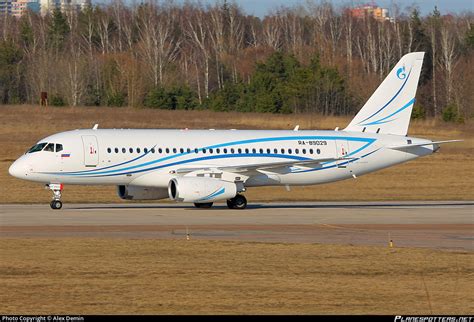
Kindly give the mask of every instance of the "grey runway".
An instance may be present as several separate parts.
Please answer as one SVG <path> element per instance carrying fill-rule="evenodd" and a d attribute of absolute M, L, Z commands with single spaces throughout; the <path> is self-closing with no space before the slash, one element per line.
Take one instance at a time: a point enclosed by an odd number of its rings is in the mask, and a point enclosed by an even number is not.
<path fill-rule="evenodd" d="M 178 238 L 232 240 L 270 242 L 291 242 L 372 245 L 387 245 L 391 239 L 396 247 L 428 247 L 432 248 L 474 250 L 474 202 L 470 201 L 453 202 L 449 201 L 439 202 L 411 201 L 407 202 L 344 202 L 252 203 L 247 210 L 230 210 L 223 204 L 218 204 L 211 209 L 197 209 L 191 206 L 162 203 L 152 204 L 145 203 L 103 204 L 66 204 L 62 210 L 51 210 L 48 205 L 0 205 L 0 237 L 46 237 L 50 238 L 67 237 Z"/>

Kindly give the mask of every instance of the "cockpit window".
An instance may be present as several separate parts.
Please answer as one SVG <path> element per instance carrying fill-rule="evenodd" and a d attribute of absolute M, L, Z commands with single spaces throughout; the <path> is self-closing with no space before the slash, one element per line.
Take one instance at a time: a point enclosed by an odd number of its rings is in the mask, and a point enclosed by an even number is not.
<path fill-rule="evenodd" d="M 46 143 L 40 143 L 38 144 L 37 144 L 30 148 L 27 152 L 28 153 L 32 153 L 40 151 L 48 144 Z"/>
<path fill-rule="evenodd" d="M 48 143 L 46 147 L 45 146 L 44 151 L 49 152 L 54 152 L 54 143 Z"/>
<path fill-rule="evenodd" d="M 61 144 L 56 144 L 56 152 L 59 152 L 63 150 L 63 145 Z"/>

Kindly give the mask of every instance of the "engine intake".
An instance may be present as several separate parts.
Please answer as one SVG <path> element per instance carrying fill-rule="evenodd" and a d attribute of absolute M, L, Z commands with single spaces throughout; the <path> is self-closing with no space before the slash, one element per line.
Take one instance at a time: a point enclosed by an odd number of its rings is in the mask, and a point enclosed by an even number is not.
<path fill-rule="evenodd" d="M 235 183 L 218 179 L 202 177 L 180 177 L 171 179 L 168 186 L 169 199 L 180 202 L 206 203 L 221 200 L 231 199 L 237 195 L 237 186 Z"/>

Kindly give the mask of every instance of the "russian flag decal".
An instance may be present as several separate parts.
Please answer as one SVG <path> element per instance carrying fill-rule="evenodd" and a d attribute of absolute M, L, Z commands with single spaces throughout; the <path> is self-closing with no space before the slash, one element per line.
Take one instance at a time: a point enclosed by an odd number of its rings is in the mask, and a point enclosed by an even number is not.
<path fill-rule="evenodd" d="M 69 152 L 68 154 L 61 154 L 61 157 L 64 158 L 70 157 L 70 156 Z"/>

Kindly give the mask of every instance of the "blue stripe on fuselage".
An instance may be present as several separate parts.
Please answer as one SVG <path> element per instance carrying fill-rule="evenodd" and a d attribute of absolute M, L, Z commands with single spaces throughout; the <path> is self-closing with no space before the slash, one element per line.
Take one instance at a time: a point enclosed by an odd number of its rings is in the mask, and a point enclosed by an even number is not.
<path fill-rule="evenodd" d="M 195 162 L 205 160 L 238 157 L 267 157 L 286 158 L 296 160 L 311 160 L 311 158 L 300 157 L 291 155 L 273 154 L 228 154 L 203 157 L 180 161 L 158 166 L 134 171 L 126 171 L 143 167 L 194 153 L 194 152 L 186 152 L 172 155 L 137 165 L 108 171 L 100 171 L 105 168 L 100 169 L 90 170 L 87 172 L 66 172 L 56 173 L 46 172 L 45 174 L 94 177 L 122 175 L 149 171 L 180 164 Z M 360 151 L 373 143 L 377 139 L 369 138 L 352 137 L 338 136 L 289 136 L 285 137 L 276 137 L 244 140 L 206 146 L 198 149 L 198 151 L 232 146 L 246 144 L 265 142 L 285 141 L 292 140 L 341 140 L 361 142 L 367 142 L 364 146 L 353 152 L 349 155 L 352 155 Z M 316 148 L 319 146 L 310 146 Z"/>

